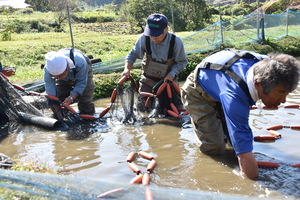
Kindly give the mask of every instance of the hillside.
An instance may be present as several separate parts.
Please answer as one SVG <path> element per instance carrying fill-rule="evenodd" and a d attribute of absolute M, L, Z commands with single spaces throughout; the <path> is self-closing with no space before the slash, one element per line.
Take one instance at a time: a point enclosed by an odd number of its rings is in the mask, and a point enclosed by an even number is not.
<path fill-rule="evenodd" d="M 109 4 L 113 2 L 113 0 L 81 0 L 79 1 L 84 2 L 88 4 L 88 5 L 95 6 L 102 6 L 106 4 Z"/>

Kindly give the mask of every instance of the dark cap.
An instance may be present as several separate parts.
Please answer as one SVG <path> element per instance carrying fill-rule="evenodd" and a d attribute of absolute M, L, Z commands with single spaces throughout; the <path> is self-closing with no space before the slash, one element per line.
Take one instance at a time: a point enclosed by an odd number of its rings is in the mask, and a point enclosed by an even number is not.
<path fill-rule="evenodd" d="M 166 16 L 162 14 L 158 14 L 156 13 L 151 15 L 150 15 L 147 20 L 146 29 L 145 27 L 144 35 L 153 37 L 157 37 L 161 35 L 164 31 L 165 27 L 166 29 L 168 25 L 168 20 Z"/>

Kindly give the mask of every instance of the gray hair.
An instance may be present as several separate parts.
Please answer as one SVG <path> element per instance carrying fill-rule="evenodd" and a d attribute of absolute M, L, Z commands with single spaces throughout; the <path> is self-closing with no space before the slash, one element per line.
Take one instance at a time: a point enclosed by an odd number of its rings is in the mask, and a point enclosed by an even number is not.
<path fill-rule="evenodd" d="M 295 90 L 297 88 L 300 76 L 300 64 L 295 57 L 285 54 L 280 53 L 280 54 L 271 53 L 268 58 L 258 62 L 254 66 L 254 77 L 262 86 L 264 94 L 268 94 L 274 87 L 280 85 L 284 86 L 286 90 L 291 91 Z"/>

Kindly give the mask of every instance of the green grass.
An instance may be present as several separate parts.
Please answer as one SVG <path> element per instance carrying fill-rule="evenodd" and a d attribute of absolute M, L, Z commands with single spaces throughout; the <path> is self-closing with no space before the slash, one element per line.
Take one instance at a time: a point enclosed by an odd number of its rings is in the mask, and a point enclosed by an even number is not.
<path fill-rule="evenodd" d="M 16 75 L 10 77 L 11 81 L 15 81 L 19 84 L 27 83 L 33 81 L 42 79 L 43 71 L 39 68 L 44 62 L 44 54 L 52 50 L 56 51 L 62 48 L 68 48 L 72 47 L 69 33 L 51 33 L 41 33 L 19 34 L 12 34 L 13 41 L 0 41 L 0 55 L 2 64 L 6 66 L 17 66 Z M 132 47 L 138 35 L 130 35 L 108 36 L 95 33 L 76 33 L 73 35 L 75 48 L 92 55 L 96 58 L 100 58 L 103 60 L 108 60 L 126 55 L 127 53 Z"/>
<path fill-rule="evenodd" d="M 34 33 L 12 34 L 12 41 L 0 41 L 0 53 L 1 61 L 4 66 L 13 66 L 17 67 L 16 71 L 16 75 L 10 77 L 11 81 L 18 84 L 23 84 L 42 79 L 43 77 L 43 71 L 39 68 L 44 62 L 44 56 L 47 52 L 52 50 L 56 51 L 62 48 L 70 48 L 72 45 L 69 32 L 62 33 L 52 32 L 47 33 Z M 78 29 L 73 31 L 74 47 L 80 50 L 87 54 L 93 55 L 96 58 L 100 58 L 104 61 L 125 56 L 131 49 L 138 37 L 138 34 L 128 35 L 107 35 L 103 33 L 93 32 L 92 31 L 82 32 Z M 191 33 L 189 32 L 182 32 L 177 35 L 185 36 Z"/>

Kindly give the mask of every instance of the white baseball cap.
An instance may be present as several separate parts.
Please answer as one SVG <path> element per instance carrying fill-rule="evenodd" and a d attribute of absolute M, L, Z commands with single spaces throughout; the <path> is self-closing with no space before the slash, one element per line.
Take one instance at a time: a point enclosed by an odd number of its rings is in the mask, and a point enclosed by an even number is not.
<path fill-rule="evenodd" d="M 66 56 L 60 53 L 53 51 L 49 52 L 45 55 L 46 62 L 45 66 L 51 75 L 59 75 L 63 73 L 66 69 L 67 67 L 67 61 Z"/>

